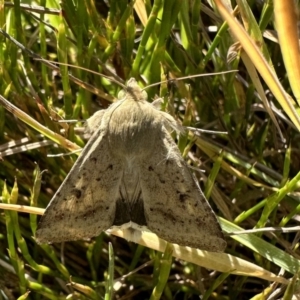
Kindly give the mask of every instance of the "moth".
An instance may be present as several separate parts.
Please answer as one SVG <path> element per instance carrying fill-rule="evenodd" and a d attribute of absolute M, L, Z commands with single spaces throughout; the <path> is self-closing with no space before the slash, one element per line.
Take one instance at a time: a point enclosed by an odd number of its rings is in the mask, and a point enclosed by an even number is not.
<path fill-rule="evenodd" d="M 118 96 L 119 100 L 111 105 L 107 109 L 96 112 L 87 122 L 87 129 L 92 135 L 76 162 L 60 187 L 53 197 L 39 223 L 35 238 L 40 243 L 52 243 L 85 239 L 97 236 L 102 232 L 110 228 L 118 227 L 128 231 L 128 240 L 139 241 L 139 231 L 149 230 L 168 242 L 215 252 L 223 251 L 226 245 L 222 231 L 215 215 L 191 173 L 176 144 L 170 135 L 171 130 L 178 130 L 178 125 L 174 118 L 167 113 L 161 111 L 147 101 L 147 93 L 139 87 L 135 79 L 131 78 L 128 82 L 126 87 Z"/>

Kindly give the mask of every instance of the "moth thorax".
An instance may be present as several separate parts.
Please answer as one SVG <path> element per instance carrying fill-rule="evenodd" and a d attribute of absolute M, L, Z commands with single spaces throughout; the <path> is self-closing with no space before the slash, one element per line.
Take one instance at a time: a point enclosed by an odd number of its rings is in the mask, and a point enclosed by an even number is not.
<path fill-rule="evenodd" d="M 153 153 L 154 147 L 154 142 L 157 137 L 157 132 L 151 128 L 151 123 L 150 125 L 150 129 L 147 130 L 147 125 L 149 129 L 149 123 L 143 123 L 131 122 L 122 127 L 118 128 L 114 131 L 110 130 L 109 140 L 111 151 L 117 155 L 125 156 L 123 155 L 132 156 L 144 157 Z"/>

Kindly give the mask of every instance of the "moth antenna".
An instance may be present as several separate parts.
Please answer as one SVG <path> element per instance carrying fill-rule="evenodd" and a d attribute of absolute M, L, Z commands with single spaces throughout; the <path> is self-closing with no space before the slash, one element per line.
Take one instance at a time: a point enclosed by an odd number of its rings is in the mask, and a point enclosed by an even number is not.
<path fill-rule="evenodd" d="M 228 135 L 228 132 L 224 131 L 217 131 L 204 129 L 191 127 L 189 126 L 185 126 L 183 127 L 191 131 L 198 133 L 203 132 L 203 133 L 214 134 L 221 134 L 219 135 L 223 134 Z"/>
<path fill-rule="evenodd" d="M 193 75 L 186 76 L 177 78 L 164 80 L 156 83 L 151 84 L 147 86 L 143 89 L 141 90 L 144 90 L 154 86 L 156 86 L 163 83 L 167 83 L 169 82 L 182 80 L 194 78 L 208 76 L 212 76 L 226 74 L 236 72 L 239 70 L 228 70 L 230 71 L 226 71 L 218 72 L 208 73 Z"/>

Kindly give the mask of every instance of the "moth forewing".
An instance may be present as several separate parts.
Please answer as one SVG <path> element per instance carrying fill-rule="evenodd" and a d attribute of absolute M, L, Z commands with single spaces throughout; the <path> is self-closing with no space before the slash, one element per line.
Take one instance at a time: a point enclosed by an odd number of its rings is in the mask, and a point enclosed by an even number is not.
<path fill-rule="evenodd" d="M 162 238 L 169 242 L 210 251 L 224 251 L 226 244 L 220 226 L 215 215 L 193 177 L 186 163 L 182 157 L 175 143 L 166 130 L 162 129 L 155 142 L 155 151 L 151 157 L 143 162 L 141 169 L 141 183 L 145 212 L 148 228 Z"/>
<path fill-rule="evenodd" d="M 112 226 L 114 219 L 116 198 L 118 197 L 115 186 L 119 186 L 122 175 L 122 169 L 120 160 L 111 156 L 108 147 L 107 135 L 103 132 L 98 136 L 99 129 L 92 136 L 64 181 L 50 202 L 38 225 L 38 229 L 36 233 L 36 238 L 39 243 L 51 242 L 49 243 L 77 240 L 89 238 L 99 235 L 103 231 Z M 98 189 L 102 184 L 104 188 Z"/>
<path fill-rule="evenodd" d="M 132 77 L 127 84 L 127 90 L 123 92 L 123 98 L 106 109 L 98 112 L 87 121 L 88 131 L 93 134 L 86 146 L 63 183 L 47 207 L 46 211 L 39 224 L 36 236 L 38 242 L 60 242 L 88 238 L 98 235 L 103 231 L 112 227 L 121 227 L 129 233 L 129 239 L 136 239 L 140 234 L 134 234 L 135 230 L 149 230 L 169 242 L 211 251 L 223 251 L 226 245 L 220 226 L 215 215 L 195 181 L 177 146 L 169 134 L 167 129 L 173 129 L 180 130 L 181 128 L 171 116 L 158 110 L 147 101 L 147 95 Z"/>

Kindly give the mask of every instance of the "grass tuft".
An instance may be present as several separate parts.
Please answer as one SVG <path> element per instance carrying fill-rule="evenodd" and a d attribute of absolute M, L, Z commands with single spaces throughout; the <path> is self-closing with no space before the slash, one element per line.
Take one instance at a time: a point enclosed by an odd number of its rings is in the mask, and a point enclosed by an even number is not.
<path fill-rule="evenodd" d="M 298 234 L 300 165 L 299 144 L 299 44 L 297 32 L 298 8 L 293 1 L 274 0 L 274 8 L 270 2 L 236 0 L 236 7 L 230 6 L 230 1 L 180 1 L 176 0 L 132 1 L 115 0 L 105 1 L 39 1 L 28 3 L 0 1 L 0 186 L 2 193 L 0 219 L 0 299 L 200 299 L 258 299 L 293 299 L 300 294 L 297 280 L 300 267 Z M 38 245 L 34 239 L 38 218 L 30 207 L 45 208 L 77 159 L 76 151 L 85 145 L 86 140 L 78 130 L 86 119 L 96 111 L 108 107 L 116 98 L 120 88 L 116 81 L 123 83 L 134 76 L 142 87 L 167 79 L 171 80 L 146 90 L 152 103 L 159 95 L 163 100 L 162 107 L 185 126 L 223 132 L 221 134 L 193 131 L 178 138 L 178 146 L 191 166 L 214 210 L 219 217 L 228 243 L 226 253 L 211 253 L 169 245 L 149 233 L 144 233 L 141 245 L 136 245 L 116 236 L 123 236 L 121 232 L 105 233 L 89 241 L 70 242 L 63 245 Z M 265 227 L 285 227 L 284 231 L 271 231 L 233 235 L 235 231 Z M 77 124 L 58 122 L 71 119 L 78 120 Z M 191 77 L 182 81 L 173 80 L 184 76 Z M 199 78 L 192 76 L 205 73 L 209 75 Z M 212 72 L 225 72 L 219 75 L 209 76 Z M 14 206 L 19 212 L 8 209 Z"/>

